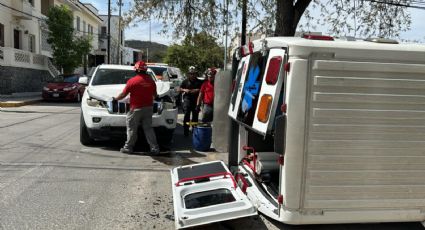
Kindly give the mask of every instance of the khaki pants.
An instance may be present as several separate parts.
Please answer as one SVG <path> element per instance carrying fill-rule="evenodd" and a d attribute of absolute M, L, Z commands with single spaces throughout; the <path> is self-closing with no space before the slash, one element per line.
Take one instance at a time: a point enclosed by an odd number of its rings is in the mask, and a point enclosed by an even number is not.
<path fill-rule="evenodd" d="M 147 141 L 150 146 L 151 151 L 158 151 L 159 149 L 156 138 L 155 133 L 152 127 L 152 113 L 153 115 L 152 107 L 139 108 L 141 109 L 130 110 L 127 115 L 126 121 L 127 131 L 127 140 L 125 144 L 124 148 L 130 149 L 132 150 L 137 140 L 137 136 L 139 124 L 141 123 L 143 128 L 144 133 Z"/>

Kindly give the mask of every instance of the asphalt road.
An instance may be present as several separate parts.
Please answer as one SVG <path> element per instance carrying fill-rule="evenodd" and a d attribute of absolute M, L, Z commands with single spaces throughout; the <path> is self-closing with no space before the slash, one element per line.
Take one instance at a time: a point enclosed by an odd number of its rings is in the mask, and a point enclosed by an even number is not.
<path fill-rule="evenodd" d="M 18 108 L 0 109 L 0 229 L 174 229 L 174 218 L 169 170 L 175 166 L 218 159 L 227 159 L 226 153 L 214 153 L 202 154 L 189 151 L 191 139 L 183 137 L 181 126 L 176 133 L 172 153 L 159 157 L 154 157 L 139 155 L 129 155 L 118 153 L 122 143 L 116 142 L 104 142 L 88 147 L 82 146 L 79 141 L 79 128 L 80 110 L 78 104 L 42 103 Z M 354 229 L 387 230 L 424 229 L 420 223 L 363 224 L 295 226 L 285 225 L 268 219 L 261 215 L 256 217 L 247 218 L 204 226 L 197 229 L 295 229 L 299 230 Z"/>

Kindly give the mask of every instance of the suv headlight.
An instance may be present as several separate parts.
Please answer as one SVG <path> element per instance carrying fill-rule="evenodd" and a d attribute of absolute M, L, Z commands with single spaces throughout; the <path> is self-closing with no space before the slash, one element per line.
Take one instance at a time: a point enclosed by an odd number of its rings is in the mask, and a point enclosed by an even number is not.
<path fill-rule="evenodd" d="M 106 102 L 104 101 L 99 100 L 94 98 L 88 98 L 87 101 L 87 105 L 89 106 L 103 108 L 107 108 Z"/>

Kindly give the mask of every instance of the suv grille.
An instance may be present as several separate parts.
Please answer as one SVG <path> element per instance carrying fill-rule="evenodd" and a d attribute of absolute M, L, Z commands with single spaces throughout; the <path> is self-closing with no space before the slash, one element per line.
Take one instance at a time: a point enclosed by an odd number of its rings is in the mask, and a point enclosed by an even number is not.
<path fill-rule="evenodd" d="M 118 101 L 109 101 L 108 104 L 108 109 L 109 113 L 118 114 L 126 114 L 129 110 L 130 112 L 130 107 L 129 103 L 122 102 Z"/>
<path fill-rule="evenodd" d="M 125 114 L 129 112 L 130 110 L 130 104 L 128 103 L 117 101 L 109 101 L 107 102 L 108 106 L 108 109 L 109 113 L 114 114 Z M 161 109 L 160 107 L 161 103 L 156 101 L 154 101 L 153 106 L 153 113 L 157 113 L 161 111 Z"/>

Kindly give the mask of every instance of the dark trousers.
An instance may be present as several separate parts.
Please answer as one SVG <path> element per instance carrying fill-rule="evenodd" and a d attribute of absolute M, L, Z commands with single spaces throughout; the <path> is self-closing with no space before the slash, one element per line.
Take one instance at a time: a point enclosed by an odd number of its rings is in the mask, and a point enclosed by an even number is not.
<path fill-rule="evenodd" d="M 189 134 L 189 125 L 186 123 L 191 122 L 198 122 L 198 113 L 199 113 L 196 109 L 196 102 L 194 101 L 188 100 L 184 100 L 183 103 L 184 121 L 183 119 L 184 125 L 183 124 L 184 130 L 184 134 L 187 135 Z M 192 114 L 192 119 L 190 119 L 190 115 Z"/>

